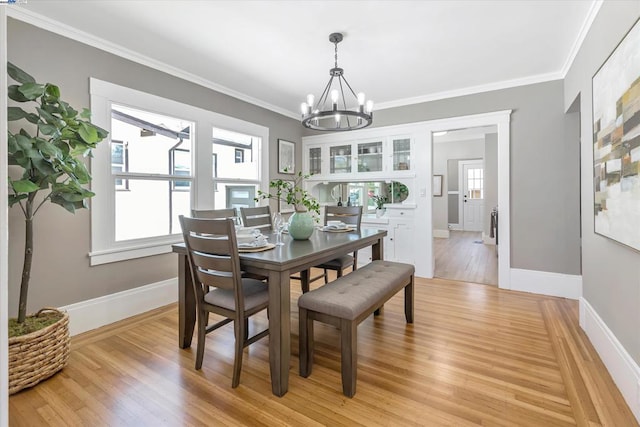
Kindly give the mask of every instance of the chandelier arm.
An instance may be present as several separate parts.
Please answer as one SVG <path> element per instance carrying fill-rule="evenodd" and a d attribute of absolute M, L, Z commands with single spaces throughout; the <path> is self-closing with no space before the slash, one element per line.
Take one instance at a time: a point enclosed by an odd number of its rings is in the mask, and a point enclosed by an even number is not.
<path fill-rule="evenodd" d="M 346 81 L 343 76 L 340 76 L 339 79 L 340 91 L 342 96 L 343 106 L 344 110 L 347 110 L 346 99 L 344 94 L 344 90 L 342 82 L 344 79 L 346 83 Z M 351 128 L 351 125 L 348 114 L 346 117 L 347 123 L 347 127 Z"/>
<path fill-rule="evenodd" d="M 346 77 L 342 76 L 342 78 L 349 89 L 355 98 L 357 99 L 357 95 L 352 88 L 346 79 Z"/>
<path fill-rule="evenodd" d="M 331 76 L 321 95 L 318 100 L 317 104 L 316 105 L 316 109 L 321 110 L 324 108 L 327 98 L 329 94 L 332 83 L 334 76 Z M 313 114 L 313 109 L 312 112 Z"/>

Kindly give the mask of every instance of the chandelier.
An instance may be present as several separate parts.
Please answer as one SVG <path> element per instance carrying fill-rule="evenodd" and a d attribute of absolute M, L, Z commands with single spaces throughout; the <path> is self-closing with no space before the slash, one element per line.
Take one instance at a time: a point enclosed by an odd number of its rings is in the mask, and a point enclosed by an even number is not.
<path fill-rule="evenodd" d="M 347 131 L 365 128 L 372 123 L 373 101 L 369 100 L 365 102 L 365 95 L 361 92 L 356 94 L 344 76 L 344 70 L 338 67 L 338 59 L 337 46 L 343 39 L 343 35 L 339 33 L 331 33 L 328 40 L 335 45 L 335 62 L 334 67 L 330 69 L 330 79 L 318 100 L 314 105 L 315 98 L 313 94 L 308 94 L 306 102 L 301 103 L 302 125 L 311 129 L 323 131 Z M 345 97 L 345 87 L 349 89 Z M 349 95 L 350 101 L 346 100 Z"/>

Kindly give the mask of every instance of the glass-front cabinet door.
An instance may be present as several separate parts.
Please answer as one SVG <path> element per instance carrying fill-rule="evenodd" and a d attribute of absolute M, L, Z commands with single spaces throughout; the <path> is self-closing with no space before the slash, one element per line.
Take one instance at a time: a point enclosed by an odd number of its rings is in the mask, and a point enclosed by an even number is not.
<path fill-rule="evenodd" d="M 331 146 L 330 145 L 329 150 L 329 173 L 333 174 L 352 173 L 352 148 L 351 143 L 347 145 Z"/>
<path fill-rule="evenodd" d="M 357 154 L 358 172 L 379 172 L 383 171 L 383 144 L 381 140 L 380 141 L 362 142 L 357 144 Z"/>
<path fill-rule="evenodd" d="M 392 168 L 394 171 L 409 170 L 411 169 L 411 139 L 407 137 L 403 137 L 399 138 L 392 138 Z"/>
<path fill-rule="evenodd" d="M 322 147 L 315 146 L 317 147 L 308 147 L 308 156 L 309 166 L 308 173 L 311 175 L 321 175 L 323 171 L 322 170 Z"/>

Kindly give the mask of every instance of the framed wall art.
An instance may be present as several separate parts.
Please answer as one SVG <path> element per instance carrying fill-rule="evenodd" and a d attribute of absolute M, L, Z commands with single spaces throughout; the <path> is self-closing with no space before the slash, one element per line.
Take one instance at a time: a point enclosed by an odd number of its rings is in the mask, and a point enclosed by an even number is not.
<path fill-rule="evenodd" d="M 640 251 L 640 25 L 638 20 L 592 78 L 593 108 L 594 198 L 594 229 L 595 233 L 605 236 Z"/>
<path fill-rule="evenodd" d="M 282 174 L 295 174 L 295 143 L 281 139 L 278 139 L 278 172 Z"/>

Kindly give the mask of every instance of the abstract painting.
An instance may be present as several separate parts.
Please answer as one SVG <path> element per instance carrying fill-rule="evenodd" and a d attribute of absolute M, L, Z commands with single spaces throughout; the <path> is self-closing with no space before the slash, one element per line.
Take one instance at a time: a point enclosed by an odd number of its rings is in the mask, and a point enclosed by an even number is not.
<path fill-rule="evenodd" d="M 594 228 L 595 232 L 640 251 L 640 25 L 637 21 L 592 79 L 593 91 L 593 142 L 594 164 Z"/>

